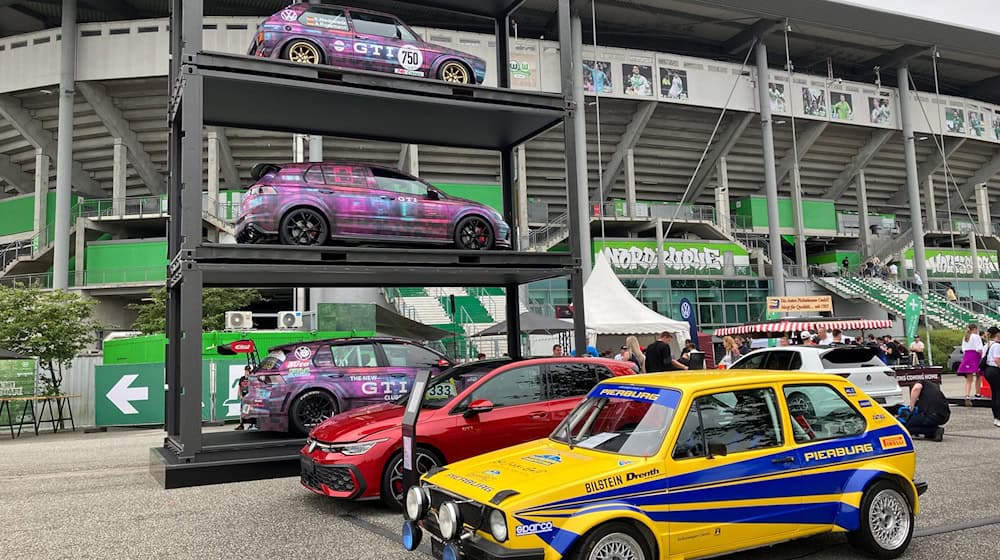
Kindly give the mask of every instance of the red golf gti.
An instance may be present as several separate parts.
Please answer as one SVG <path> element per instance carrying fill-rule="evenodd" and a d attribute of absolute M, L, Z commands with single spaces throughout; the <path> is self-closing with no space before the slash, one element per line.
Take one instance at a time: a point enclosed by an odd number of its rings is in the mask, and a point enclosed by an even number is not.
<path fill-rule="evenodd" d="M 423 473 L 436 466 L 547 436 L 587 393 L 601 380 L 634 373 L 631 362 L 592 358 L 561 357 L 533 359 L 513 362 L 498 360 L 476 362 L 455 367 L 435 378 L 427 388 L 418 426 L 418 447 L 414 459 L 418 470 Z M 401 424 L 406 399 L 395 402 L 364 407 L 332 417 L 313 429 L 301 453 L 301 482 L 309 491 L 335 498 L 350 499 L 378 498 L 391 507 L 398 507 L 402 500 Z"/>

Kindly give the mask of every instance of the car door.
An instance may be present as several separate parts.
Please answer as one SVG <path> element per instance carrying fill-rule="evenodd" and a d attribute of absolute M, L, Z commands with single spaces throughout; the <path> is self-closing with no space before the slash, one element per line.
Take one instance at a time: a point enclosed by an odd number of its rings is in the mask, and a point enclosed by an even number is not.
<path fill-rule="evenodd" d="M 373 202 L 372 181 L 368 167 L 337 164 L 322 164 L 322 169 L 326 186 L 323 198 L 326 214 L 329 218 L 332 235 L 370 235 L 377 231 L 376 218 L 379 208 Z"/>
<path fill-rule="evenodd" d="M 451 409 L 450 414 L 459 418 L 452 443 L 455 448 L 464 450 L 464 457 L 472 456 L 534 439 L 539 432 L 538 424 L 543 423 L 548 425 L 550 417 L 549 405 L 543 399 L 542 366 L 536 364 L 518 366 L 495 373 L 480 382 Z M 492 410 L 472 414 L 468 412 L 469 405 L 476 401 L 490 401 L 493 406 Z"/>
<path fill-rule="evenodd" d="M 596 364 L 580 363 L 551 363 L 546 365 L 545 389 L 549 413 L 548 424 L 551 428 L 536 437 L 546 437 L 556 425 L 564 419 L 590 390 L 601 380 L 613 377 L 612 372 L 605 367 Z"/>
<path fill-rule="evenodd" d="M 386 233 L 396 236 L 438 240 L 451 237 L 446 234 L 450 221 L 445 212 L 446 205 L 436 196 L 431 196 L 431 190 L 426 183 L 395 171 L 381 168 L 372 168 L 372 174 L 377 185 L 380 198 L 387 199 L 389 216 L 383 223 Z"/>
<path fill-rule="evenodd" d="M 308 37 L 321 41 L 328 65 L 340 67 L 351 66 L 353 38 L 346 12 L 343 8 L 313 4 L 300 16 L 299 22 L 309 30 Z"/>
<path fill-rule="evenodd" d="M 766 361 L 771 351 L 753 351 L 738 359 L 729 369 L 763 369 Z"/>
<path fill-rule="evenodd" d="M 687 557 L 708 555 L 790 538 L 797 530 L 792 520 L 800 502 L 796 492 L 797 485 L 766 479 L 794 469 L 799 465 L 786 440 L 779 399 L 775 390 L 767 385 L 698 394 L 685 414 L 682 426 L 671 447 L 672 471 L 668 490 L 671 507 L 666 536 L 671 556 Z M 748 500 L 769 499 L 766 504 L 756 505 Z"/>
<path fill-rule="evenodd" d="M 423 371 L 429 371 L 433 377 L 440 373 L 442 368 L 448 366 L 449 362 L 439 355 L 425 348 L 415 344 L 401 341 L 397 342 L 381 342 L 379 346 L 385 359 L 385 376 L 390 383 L 390 387 L 401 396 L 409 391 L 417 374 Z"/>
<path fill-rule="evenodd" d="M 329 346 L 328 356 L 322 348 L 314 358 L 314 364 L 327 364 L 323 376 L 331 384 L 340 401 L 341 411 L 387 401 L 386 395 L 393 395 L 392 387 L 382 383 L 383 365 L 379 359 L 379 355 L 374 344 L 367 342 L 336 344 Z"/>
<path fill-rule="evenodd" d="M 366 70 L 394 73 L 405 74 L 407 69 L 399 64 L 400 49 L 403 45 L 400 35 L 400 29 L 397 21 L 392 16 L 352 10 L 350 14 L 351 21 L 354 31 L 353 57 L 358 64 L 351 65 Z M 409 60 L 407 66 L 411 66 Z"/>

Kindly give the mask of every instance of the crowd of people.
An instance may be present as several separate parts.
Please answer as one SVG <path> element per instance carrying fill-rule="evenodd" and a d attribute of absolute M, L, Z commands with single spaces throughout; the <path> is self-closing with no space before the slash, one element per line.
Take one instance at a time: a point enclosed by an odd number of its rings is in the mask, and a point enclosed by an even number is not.
<path fill-rule="evenodd" d="M 991 388 L 1000 388 L 1000 329 L 994 326 L 981 333 L 977 324 L 969 324 L 966 330 L 961 347 L 962 353 L 962 360 L 957 369 L 957 373 L 965 378 L 965 406 L 972 406 L 972 394 L 974 389 L 976 398 L 982 398 L 982 381 L 985 377 Z M 991 404 L 995 427 L 1000 427 L 1000 391 L 993 390 Z"/>
<path fill-rule="evenodd" d="M 636 372 L 640 373 L 685 370 L 692 368 L 691 353 L 697 350 L 696 346 L 691 340 L 686 340 L 677 357 L 673 357 L 673 348 L 674 334 L 666 331 L 660 333 L 657 339 L 643 349 L 636 336 L 628 336 L 618 351 L 609 349 L 598 352 L 593 346 L 588 346 L 585 356 L 599 357 L 631 362 Z M 564 352 L 561 344 L 555 344 L 552 350 L 552 357 L 564 356 Z"/>

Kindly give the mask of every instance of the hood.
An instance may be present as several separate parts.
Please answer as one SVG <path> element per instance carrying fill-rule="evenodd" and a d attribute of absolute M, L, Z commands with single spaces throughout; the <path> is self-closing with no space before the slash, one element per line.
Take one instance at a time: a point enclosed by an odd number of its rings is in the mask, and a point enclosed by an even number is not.
<path fill-rule="evenodd" d="M 391 429 L 399 431 L 405 407 L 390 403 L 383 403 L 360 408 L 333 416 L 322 423 L 311 432 L 310 437 L 325 443 L 350 442 L 356 442 L 383 431 Z"/>
<path fill-rule="evenodd" d="M 452 464 L 427 479 L 430 483 L 482 503 L 488 503 L 500 491 L 513 491 L 518 493 L 500 502 L 499 506 L 509 512 L 537 506 L 570 496 L 586 497 L 595 494 L 656 479 L 665 480 L 664 462 L 654 458 L 632 457 L 589 450 L 576 447 L 570 450 L 568 446 L 545 439 L 511 447 Z"/>
<path fill-rule="evenodd" d="M 486 64 L 485 60 L 481 58 L 464 51 L 454 49 L 434 43 L 433 46 L 443 54 L 450 55 L 472 63 L 473 66 L 484 70 Z"/>

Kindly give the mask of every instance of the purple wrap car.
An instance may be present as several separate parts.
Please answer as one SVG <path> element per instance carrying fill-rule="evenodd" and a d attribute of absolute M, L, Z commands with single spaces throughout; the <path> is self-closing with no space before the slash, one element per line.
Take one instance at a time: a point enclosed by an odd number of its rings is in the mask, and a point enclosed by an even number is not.
<path fill-rule="evenodd" d="M 433 377 L 453 365 L 449 359 L 433 350 L 406 339 L 379 337 L 338 339 L 303 342 L 274 347 L 251 375 L 248 394 L 242 399 L 241 416 L 246 420 L 252 420 L 259 429 L 267 431 L 289 431 L 304 435 L 312 428 L 335 414 L 358 407 L 395 400 L 408 393 L 418 371 L 430 370 Z"/>
<path fill-rule="evenodd" d="M 455 50 L 425 42 L 409 27 L 392 15 L 362 9 L 315 4 L 297 3 L 279 11 L 261 23 L 247 54 L 255 56 L 284 59 L 307 64 L 326 64 L 334 66 L 438 79 L 453 83 L 480 84 L 485 80 L 486 62 L 480 58 Z"/>
<path fill-rule="evenodd" d="M 249 188 L 243 200 L 241 214 L 236 223 L 236 238 L 239 243 L 253 243 L 277 240 L 287 245 L 321 245 L 331 240 L 365 240 L 375 242 L 451 244 L 461 249 L 482 250 L 498 247 L 510 248 L 510 228 L 501 215 L 491 207 L 468 200 L 448 196 L 424 181 L 393 169 L 368 164 L 346 163 L 256 164 L 251 175 L 258 181 Z"/>

